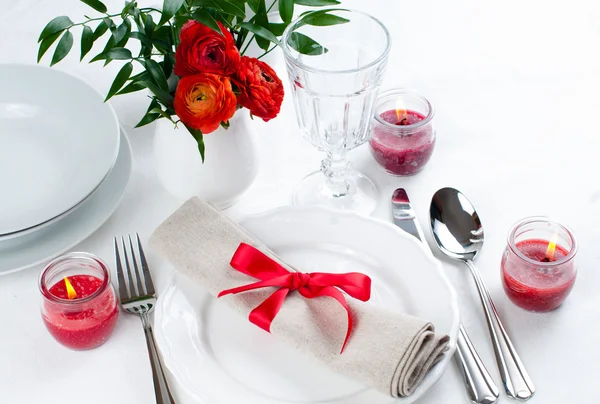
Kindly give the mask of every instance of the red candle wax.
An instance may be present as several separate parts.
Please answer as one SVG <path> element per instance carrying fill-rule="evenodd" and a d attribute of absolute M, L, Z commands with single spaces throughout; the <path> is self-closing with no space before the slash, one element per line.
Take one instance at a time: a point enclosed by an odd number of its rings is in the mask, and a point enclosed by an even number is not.
<path fill-rule="evenodd" d="M 67 277 L 78 296 L 74 299 L 59 303 L 46 301 L 43 316 L 44 323 L 49 331 L 58 342 L 72 349 L 80 350 L 91 349 L 103 344 L 114 330 L 118 316 L 117 302 L 110 284 L 99 294 L 88 301 L 81 301 L 91 296 L 102 287 L 103 281 L 95 276 L 87 275 L 76 275 Z M 49 289 L 49 293 L 60 299 L 68 299 L 67 288 L 64 280 L 60 280 Z"/>
<path fill-rule="evenodd" d="M 435 137 L 431 123 L 411 131 L 402 127 L 416 124 L 427 117 L 417 111 L 409 110 L 399 113 L 395 110 L 389 110 L 380 114 L 380 118 L 386 122 L 398 126 L 397 128 L 386 126 L 376 121 L 370 141 L 371 150 L 375 159 L 388 173 L 396 175 L 412 175 L 419 171 L 430 160 L 435 144 Z"/>
<path fill-rule="evenodd" d="M 562 304 L 570 292 L 575 282 L 576 274 L 573 262 L 569 261 L 555 267 L 536 266 L 532 264 L 527 264 L 513 253 L 507 252 L 502 261 L 502 277 L 504 290 L 512 302 L 521 307 L 528 310 L 543 312 L 553 310 Z M 520 252 L 531 260 L 539 262 L 555 262 L 568 255 L 568 250 L 558 244 L 550 261 L 547 257 L 547 252 L 550 241 L 537 239 L 530 239 L 516 243 L 516 247 Z"/>

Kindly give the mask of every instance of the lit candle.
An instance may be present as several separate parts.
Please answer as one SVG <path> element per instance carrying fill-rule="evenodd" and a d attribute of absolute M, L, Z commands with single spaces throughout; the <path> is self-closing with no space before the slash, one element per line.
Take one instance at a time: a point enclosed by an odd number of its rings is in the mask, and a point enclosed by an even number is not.
<path fill-rule="evenodd" d="M 44 270 L 40 278 L 40 288 L 43 297 L 42 306 L 42 318 L 50 334 L 61 344 L 72 349 L 82 350 L 94 348 L 104 343 L 113 332 L 118 318 L 118 310 L 116 297 L 110 282 L 108 268 L 104 262 L 91 254 L 81 253 L 73 253 L 58 258 L 51 262 Z"/>
<path fill-rule="evenodd" d="M 376 112 L 369 144 L 374 158 L 389 174 L 403 176 L 413 175 L 422 169 L 430 159 L 435 145 L 435 131 L 433 125 L 433 118 L 434 112 L 431 103 L 425 98 L 417 94 L 403 90 L 391 90 L 381 94 L 377 103 Z"/>
<path fill-rule="evenodd" d="M 509 235 L 508 244 L 502 260 L 502 277 L 504 289 L 511 301 L 520 307 L 529 310 L 542 312 L 554 310 L 561 305 L 569 294 L 575 282 L 576 276 L 575 256 L 577 249 L 576 241 L 572 232 L 564 226 L 545 218 L 528 218 L 515 225 Z"/>

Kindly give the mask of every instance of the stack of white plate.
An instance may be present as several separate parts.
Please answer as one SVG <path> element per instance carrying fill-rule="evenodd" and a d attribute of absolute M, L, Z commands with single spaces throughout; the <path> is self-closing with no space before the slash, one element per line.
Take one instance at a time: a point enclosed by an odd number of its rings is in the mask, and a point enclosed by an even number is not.
<path fill-rule="evenodd" d="M 70 248 L 88 236 L 104 223 L 116 208 L 126 188 L 131 170 L 131 152 L 127 139 L 120 130 L 115 112 L 97 91 L 78 79 L 57 70 L 37 66 L 4 64 L 0 66 L 0 273 L 10 272 L 43 262 Z"/>

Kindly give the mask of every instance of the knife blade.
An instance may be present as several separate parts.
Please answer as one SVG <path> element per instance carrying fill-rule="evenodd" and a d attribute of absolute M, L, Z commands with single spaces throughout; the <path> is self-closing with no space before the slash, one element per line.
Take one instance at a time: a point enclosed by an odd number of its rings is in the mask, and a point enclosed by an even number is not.
<path fill-rule="evenodd" d="M 396 225 L 422 242 L 426 243 L 422 229 L 418 223 L 415 213 L 410 203 L 410 201 L 406 192 L 403 188 L 397 188 L 392 195 L 392 210 L 393 220 Z"/>
<path fill-rule="evenodd" d="M 481 404 L 494 404 L 499 395 L 499 390 L 480 358 L 462 324 L 460 325 L 457 341 L 457 349 L 455 357 L 463 377 L 469 398 L 472 403 Z M 419 240 L 427 247 L 429 247 L 407 194 L 403 188 L 397 188 L 392 195 L 392 210 L 393 220 L 396 225 Z"/>

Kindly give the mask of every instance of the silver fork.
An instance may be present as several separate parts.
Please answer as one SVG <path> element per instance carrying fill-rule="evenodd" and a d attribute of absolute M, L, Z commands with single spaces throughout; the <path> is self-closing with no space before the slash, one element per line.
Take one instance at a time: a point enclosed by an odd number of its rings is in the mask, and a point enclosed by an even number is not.
<path fill-rule="evenodd" d="M 140 239 L 137 233 L 136 234 L 139 262 L 141 266 L 141 273 L 130 234 L 128 237 L 130 254 L 127 253 L 125 238 L 121 236 L 121 241 L 126 271 L 124 272 L 117 239 L 114 237 L 114 244 L 121 306 L 126 312 L 140 316 L 144 330 L 152 369 L 156 400 L 157 404 L 175 404 L 168 386 L 148 315 L 154 309 L 157 300 L 154 287 Z M 129 254 L 131 256 L 131 266 Z"/>

